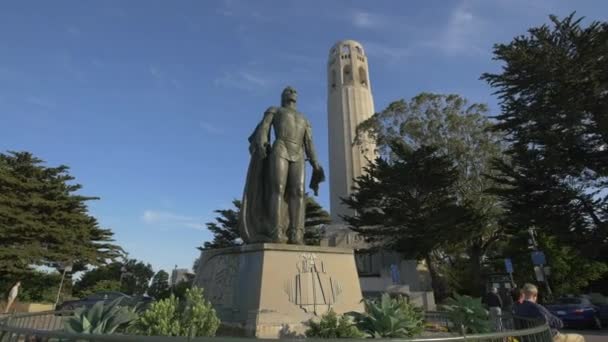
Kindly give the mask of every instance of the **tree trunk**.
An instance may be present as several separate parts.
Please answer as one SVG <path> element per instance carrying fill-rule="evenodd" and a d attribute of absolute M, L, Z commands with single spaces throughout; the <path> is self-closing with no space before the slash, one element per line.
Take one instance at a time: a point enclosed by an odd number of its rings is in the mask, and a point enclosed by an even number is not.
<path fill-rule="evenodd" d="M 441 301 L 445 295 L 441 285 L 435 266 L 432 261 L 431 253 L 426 255 L 425 259 L 431 280 L 431 284 L 436 302 Z"/>
<path fill-rule="evenodd" d="M 470 266 L 471 273 L 473 285 L 472 292 L 472 296 L 480 297 L 485 293 L 485 288 L 481 272 L 482 267 L 481 266 L 482 253 L 481 246 L 477 243 L 473 243 L 473 245 L 469 248 Z"/>

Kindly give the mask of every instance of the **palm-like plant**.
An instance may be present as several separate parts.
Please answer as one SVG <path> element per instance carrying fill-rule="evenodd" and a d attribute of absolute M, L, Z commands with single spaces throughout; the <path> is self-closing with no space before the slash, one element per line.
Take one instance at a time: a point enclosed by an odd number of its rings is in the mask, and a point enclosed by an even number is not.
<path fill-rule="evenodd" d="M 356 318 L 358 328 L 369 335 L 374 338 L 397 338 L 412 337 L 421 333 L 424 325 L 423 317 L 421 309 L 417 308 L 410 304 L 402 297 L 393 298 L 385 292 L 379 300 L 364 300 L 365 310 L 365 314 L 355 313 L 351 314 Z"/>
<path fill-rule="evenodd" d="M 137 314 L 132 310 L 125 306 L 120 306 L 121 297 L 109 303 L 105 303 L 101 301 L 96 303 L 91 308 L 80 308 L 75 310 L 74 315 L 67 319 L 64 324 L 65 330 L 70 333 L 91 334 L 113 334 L 119 327 L 124 326 L 137 318 Z"/>
<path fill-rule="evenodd" d="M 475 298 L 465 295 L 454 294 L 453 298 L 448 298 L 445 305 L 443 307 L 448 313 L 448 317 L 453 325 L 453 330 L 459 331 L 463 330 L 467 333 L 485 333 L 491 331 L 491 322 L 490 324 L 488 313 L 483 306 L 480 298 Z"/>

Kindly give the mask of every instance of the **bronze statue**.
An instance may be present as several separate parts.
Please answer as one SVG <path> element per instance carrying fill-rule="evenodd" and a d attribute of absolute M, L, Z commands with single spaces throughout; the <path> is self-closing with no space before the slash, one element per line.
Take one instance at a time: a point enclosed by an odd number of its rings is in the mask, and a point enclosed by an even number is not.
<path fill-rule="evenodd" d="M 285 87 L 281 97 L 281 107 L 271 107 L 267 109 L 262 120 L 249 138 L 251 156 L 243 198 L 239 221 L 241 237 L 245 243 L 259 243 L 263 242 L 303 244 L 305 216 L 305 155 L 314 169 L 309 187 L 318 195 L 318 186 L 325 178 L 323 169 L 318 162 L 312 139 L 311 124 L 296 108 L 297 92 L 291 87 Z M 271 130 L 274 131 L 275 140 L 271 143 Z"/>

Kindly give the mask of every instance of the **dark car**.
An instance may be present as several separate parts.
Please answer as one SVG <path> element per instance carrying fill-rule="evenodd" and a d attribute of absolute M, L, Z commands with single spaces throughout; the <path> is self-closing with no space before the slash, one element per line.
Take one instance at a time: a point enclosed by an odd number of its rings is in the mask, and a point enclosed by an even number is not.
<path fill-rule="evenodd" d="M 566 327 L 571 327 L 578 326 L 593 327 L 599 329 L 603 326 L 601 322 L 599 308 L 591 303 L 591 302 L 588 298 L 581 296 L 562 297 L 555 302 L 546 306 L 548 310 L 561 319 Z"/>
<path fill-rule="evenodd" d="M 590 293 L 582 296 L 589 299 L 594 306 L 598 307 L 599 312 L 599 316 L 602 322 L 603 326 L 608 326 L 608 298 L 600 293 Z"/>
<path fill-rule="evenodd" d="M 58 305 L 56 310 L 61 311 L 69 311 L 83 307 L 91 307 L 99 302 L 111 302 L 119 298 L 122 298 L 121 303 L 125 305 L 132 306 L 140 305 L 144 307 L 154 300 L 150 297 L 145 296 L 137 297 L 133 297 L 120 292 L 112 291 L 105 292 L 99 292 L 88 296 L 78 300 L 66 301 L 59 305 Z"/>

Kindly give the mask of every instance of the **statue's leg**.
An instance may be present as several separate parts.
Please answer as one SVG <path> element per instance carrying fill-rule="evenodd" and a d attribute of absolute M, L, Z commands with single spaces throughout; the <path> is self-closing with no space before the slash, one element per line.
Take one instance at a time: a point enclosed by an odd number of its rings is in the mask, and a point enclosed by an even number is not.
<path fill-rule="evenodd" d="M 290 224 L 288 230 L 289 243 L 296 244 L 304 244 L 305 209 L 305 163 L 303 159 L 299 161 L 290 163 L 287 185 L 287 192 L 289 204 L 289 212 Z"/>
<path fill-rule="evenodd" d="M 276 153 L 272 152 L 269 157 L 270 161 L 269 179 L 270 185 L 269 225 L 270 235 L 274 243 L 286 243 L 287 241 L 286 231 L 287 227 L 281 226 L 284 221 L 281 216 L 284 211 L 285 200 L 284 199 L 288 173 L 289 161 L 281 157 Z"/>

